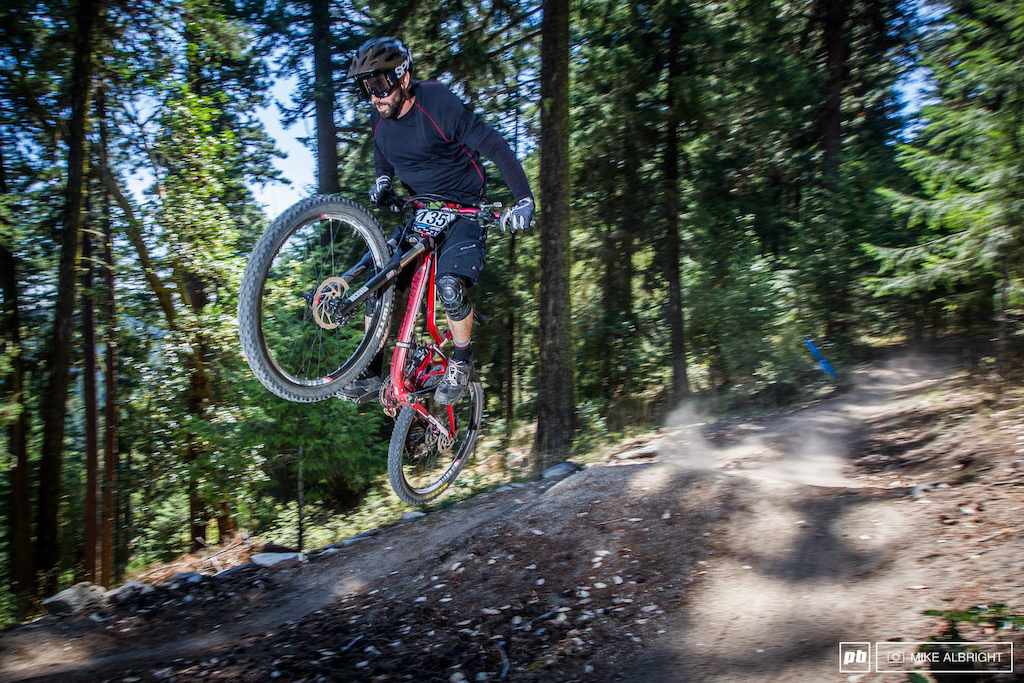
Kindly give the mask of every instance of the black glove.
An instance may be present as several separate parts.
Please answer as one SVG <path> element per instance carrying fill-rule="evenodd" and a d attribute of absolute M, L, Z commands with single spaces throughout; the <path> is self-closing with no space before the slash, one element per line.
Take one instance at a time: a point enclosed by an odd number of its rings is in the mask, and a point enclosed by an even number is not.
<path fill-rule="evenodd" d="M 535 210 L 535 203 L 533 197 L 525 197 L 504 211 L 501 217 L 500 228 L 504 232 L 507 225 L 513 233 L 528 228 L 532 223 Z"/>
<path fill-rule="evenodd" d="M 370 201 L 375 205 L 379 205 L 394 196 L 390 177 L 386 175 L 382 175 L 377 177 L 374 184 L 368 193 Z"/>

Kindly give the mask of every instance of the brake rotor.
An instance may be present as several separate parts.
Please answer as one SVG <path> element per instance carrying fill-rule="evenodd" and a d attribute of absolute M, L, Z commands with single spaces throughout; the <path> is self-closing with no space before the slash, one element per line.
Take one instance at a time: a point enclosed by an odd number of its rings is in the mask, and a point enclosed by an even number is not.
<path fill-rule="evenodd" d="M 448 437 L 438 433 L 437 440 L 437 447 L 439 452 L 444 453 L 449 453 L 451 450 L 455 443 L 455 438 L 450 436 Z"/>
<path fill-rule="evenodd" d="M 340 277 L 329 277 L 318 286 L 313 298 L 312 309 L 314 319 L 318 326 L 324 329 L 336 329 L 340 324 L 334 317 L 333 311 L 327 304 L 332 301 L 336 301 L 345 297 L 349 288 L 348 283 Z"/>

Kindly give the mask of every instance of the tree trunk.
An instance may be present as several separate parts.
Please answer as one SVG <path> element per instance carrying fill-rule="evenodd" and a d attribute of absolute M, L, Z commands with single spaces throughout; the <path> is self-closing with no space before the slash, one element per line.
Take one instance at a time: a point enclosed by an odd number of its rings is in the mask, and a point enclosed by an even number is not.
<path fill-rule="evenodd" d="M 838 179 L 836 175 L 840 164 L 842 137 L 842 96 L 847 76 L 849 47 L 845 29 L 849 9 L 847 0 L 820 0 L 819 10 L 823 23 L 823 51 L 825 59 L 827 77 L 819 125 L 820 146 L 823 151 L 822 167 L 824 187 L 836 192 Z"/>
<path fill-rule="evenodd" d="M 506 314 L 506 340 L 504 352 L 504 414 L 506 426 L 506 438 L 510 440 L 514 432 L 515 410 L 515 385 L 516 317 L 514 307 L 510 307 Z M 516 268 L 516 233 L 511 233 L 509 241 L 509 263 L 507 277 L 510 283 L 514 284 Z"/>
<path fill-rule="evenodd" d="M 314 75 L 314 99 L 317 143 L 317 169 L 318 189 L 319 193 L 334 194 L 340 191 L 338 164 L 337 135 L 334 119 L 335 99 L 333 50 L 333 39 L 330 22 L 330 0 L 311 0 L 310 9 L 311 13 Z"/>
<path fill-rule="evenodd" d="M 540 203 L 541 210 L 540 255 L 540 368 L 538 384 L 538 423 L 534 446 L 535 469 L 564 457 L 572 445 L 575 427 L 572 326 L 569 277 L 571 261 L 570 163 L 569 150 L 569 32 L 570 6 L 568 0 L 543 0 L 541 63 L 541 86 Z"/>
<path fill-rule="evenodd" d="M 24 616 L 33 585 L 30 482 L 27 441 L 30 425 L 28 409 L 24 391 L 24 370 L 20 332 L 20 312 L 17 274 L 18 266 L 15 254 L 0 241 L 0 285 L 3 295 L 2 335 L 13 354 L 10 359 L 10 372 L 4 384 L 4 390 L 10 401 L 20 411 L 7 427 L 8 447 L 12 462 L 9 477 L 10 494 L 9 527 L 10 570 L 17 618 Z M 5 141 L 0 141 L 0 194 L 6 195 L 8 191 L 2 153 Z"/>
<path fill-rule="evenodd" d="M 236 529 L 234 517 L 232 515 L 229 502 L 225 499 L 218 504 L 218 514 L 216 519 L 218 527 L 218 543 L 222 546 Z"/>
<path fill-rule="evenodd" d="M 1010 351 L 1009 336 L 1008 292 L 1010 279 L 1009 254 L 1004 254 L 1001 272 L 1000 283 L 998 335 L 997 350 L 997 372 L 1004 377 L 1009 367 L 1009 355 Z"/>
<path fill-rule="evenodd" d="M 83 396 L 85 420 L 84 430 L 85 448 L 86 488 L 84 498 L 84 544 L 85 580 L 95 583 L 97 579 L 98 513 L 98 422 L 97 407 L 95 310 L 93 295 L 93 262 L 91 231 L 88 227 L 82 232 L 81 321 L 83 376 Z M 86 216 L 90 213 L 87 202 Z"/>
<path fill-rule="evenodd" d="M 633 290 L 632 286 L 634 239 L 631 229 L 636 220 L 632 210 L 623 208 L 618 212 L 621 216 L 616 226 L 609 226 L 605 232 L 600 256 L 601 266 L 601 294 L 602 322 L 596 350 L 600 363 L 600 395 L 607 400 L 616 395 L 620 401 L 628 396 L 622 392 L 625 385 L 630 377 L 621 371 L 624 355 L 629 347 L 623 343 L 623 330 L 627 323 L 633 319 Z M 620 199 L 627 203 L 633 199 L 624 197 Z"/>
<path fill-rule="evenodd" d="M 79 254 L 85 172 L 88 161 L 86 149 L 86 124 L 92 73 L 92 32 L 99 13 L 99 0 L 81 0 L 77 10 L 77 25 L 70 88 L 71 119 L 68 129 L 68 176 L 62 225 L 61 251 L 51 346 L 46 369 L 46 384 L 41 405 L 43 413 L 43 430 L 39 469 L 39 488 L 36 531 L 35 570 L 43 593 L 50 594 L 57 588 L 60 556 L 60 535 L 59 512 L 61 503 L 66 404 L 69 386 L 77 273 Z"/>
<path fill-rule="evenodd" d="M 131 444 L 126 449 L 123 460 L 120 461 L 116 474 L 117 481 L 115 503 L 116 507 L 113 540 L 114 544 L 113 561 L 114 576 L 113 582 L 117 584 L 123 582 L 125 570 L 131 557 L 130 545 L 132 537 L 131 533 L 134 523 L 131 504 L 131 482 L 133 481 Z"/>
<path fill-rule="evenodd" d="M 680 55 L 681 27 L 677 21 L 671 25 L 669 33 L 668 68 L 669 85 L 666 98 L 666 138 L 663 156 L 665 191 L 665 275 L 668 292 L 666 314 L 670 339 L 670 362 L 672 370 L 671 397 L 674 405 L 689 395 L 687 369 L 685 323 L 683 311 L 680 267 L 681 249 L 679 230 L 679 206 L 678 129 L 682 122 L 680 104 L 677 100 L 675 83 L 682 74 Z"/>
<path fill-rule="evenodd" d="M 101 192 L 104 244 L 104 275 L 106 294 L 104 309 L 104 324 L 106 333 L 105 354 L 104 459 L 104 474 L 102 490 L 101 559 L 101 585 L 110 588 L 114 582 L 114 570 L 115 502 L 117 482 L 119 418 L 117 406 L 118 394 L 118 330 L 115 291 L 113 240 L 109 193 L 105 189 Z M 102 88 L 97 91 L 97 115 L 100 131 L 100 161 L 104 174 L 108 174 L 108 131 L 105 113 L 105 93 Z"/>
<path fill-rule="evenodd" d="M 202 478 L 201 473 L 202 463 L 200 459 L 202 452 L 199 436 L 193 434 L 187 447 L 186 460 L 189 470 L 190 536 L 190 548 L 193 553 L 206 546 L 206 532 L 210 516 L 209 507 L 201 495 L 198 484 Z M 192 344 L 192 352 L 188 359 L 190 374 L 190 390 L 186 400 L 188 412 L 195 415 L 201 419 L 205 419 L 206 407 L 210 402 L 212 393 L 210 380 L 205 361 L 207 350 L 207 343 L 201 332 L 196 332 Z M 207 301 L 205 289 L 200 279 L 190 274 L 185 274 L 188 303 L 197 316 L 201 315 Z"/>

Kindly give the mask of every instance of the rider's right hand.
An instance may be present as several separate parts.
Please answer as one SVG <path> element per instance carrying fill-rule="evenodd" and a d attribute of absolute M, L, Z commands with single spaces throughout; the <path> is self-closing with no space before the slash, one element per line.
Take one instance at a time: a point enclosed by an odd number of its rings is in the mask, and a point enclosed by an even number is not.
<path fill-rule="evenodd" d="M 384 175 L 377 177 L 374 184 L 369 192 L 369 199 L 373 204 L 378 205 L 386 202 L 394 196 L 391 180 L 390 176 Z"/>

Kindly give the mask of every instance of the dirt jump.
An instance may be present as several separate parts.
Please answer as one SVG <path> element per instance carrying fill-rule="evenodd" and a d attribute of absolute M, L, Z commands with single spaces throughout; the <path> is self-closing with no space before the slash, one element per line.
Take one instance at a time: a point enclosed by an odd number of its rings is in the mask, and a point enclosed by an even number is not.
<path fill-rule="evenodd" d="M 999 681 L 1024 680 L 1020 673 L 939 673 L 934 665 L 881 661 L 877 644 L 891 648 L 936 639 L 1013 643 L 1013 670 L 1021 672 L 1024 616 L 1024 521 L 1024 400 L 946 362 L 905 359 L 862 367 L 851 378 L 853 388 L 824 399 L 750 417 L 710 420 L 686 405 L 671 415 L 657 437 L 562 478 L 508 486 L 308 557 L 264 568 L 246 565 L 216 578 L 197 576 L 150 588 L 94 612 L 48 616 L 0 634 L 0 681 L 479 681 L 810 682 Z M 978 618 L 953 622 L 931 613 L 957 610 Z"/>

